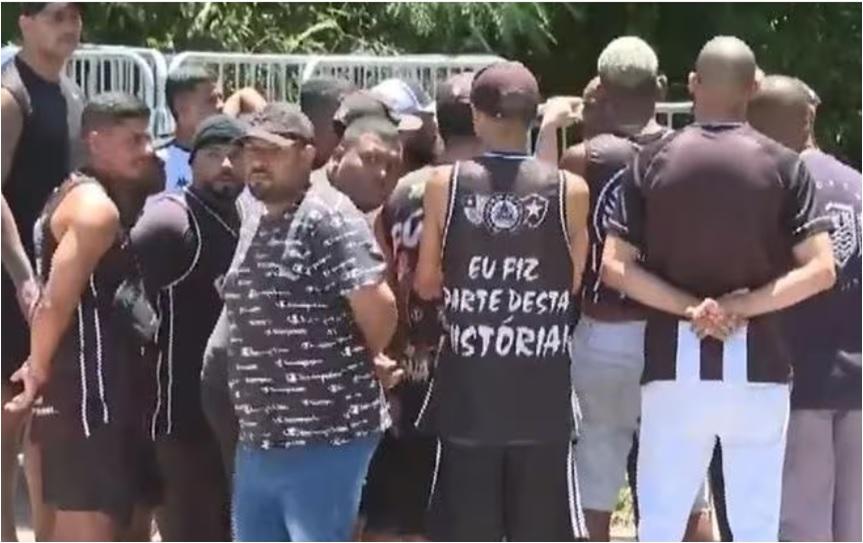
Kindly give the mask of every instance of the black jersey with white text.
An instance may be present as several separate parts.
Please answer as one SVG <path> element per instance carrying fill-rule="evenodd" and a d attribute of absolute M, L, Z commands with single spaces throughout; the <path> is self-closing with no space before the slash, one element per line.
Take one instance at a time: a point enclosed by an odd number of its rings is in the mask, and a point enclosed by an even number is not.
<path fill-rule="evenodd" d="M 524 155 L 488 154 L 474 160 L 458 162 L 453 166 L 442 255 L 444 310 L 446 333 L 430 395 L 429 416 L 439 435 L 446 439 L 459 439 L 489 445 L 545 442 L 569 438 L 572 428 L 572 401 L 569 374 L 569 337 L 572 324 L 571 293 L 573 275 L 565 217 L 565 184 L 558 169 Z"/>

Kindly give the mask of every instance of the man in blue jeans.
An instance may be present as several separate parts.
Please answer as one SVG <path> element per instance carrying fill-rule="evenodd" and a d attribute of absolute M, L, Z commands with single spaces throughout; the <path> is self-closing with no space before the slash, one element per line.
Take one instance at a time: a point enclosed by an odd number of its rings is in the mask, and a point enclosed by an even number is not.
<path fill-rule="evenodd" d="M 396 326 L 395 299 L 385 281 L 385 262 L 364 217 L 347 197 L 327 183 L 309 182 L 315 154 L 313 129 L 309 119 L 293 106 L 273 103 L 255 116 L 247 136 L 241 140 L 246 177 L 251 194 L 263 203 L 267 212 L 253 225 L 254 235 L 238 247 L 238 265 L 228 273 L 224 283 L 225 315 L 228 322 L 228 377 L 231 396 L 240 424 L 235 467 L 233 517 L 235 539 L 243 541 L 349 540 L 356 517 L 361 490 L 372 453 L 389 420 L 381 387 L 374 374 L 372 360 L 387 344 Z"/>

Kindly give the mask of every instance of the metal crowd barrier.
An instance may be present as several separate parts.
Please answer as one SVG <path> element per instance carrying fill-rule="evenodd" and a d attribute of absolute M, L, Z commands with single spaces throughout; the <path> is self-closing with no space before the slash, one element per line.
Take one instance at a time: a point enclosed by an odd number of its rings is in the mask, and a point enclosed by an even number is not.
<path fill-rule="evenodd" d="M 299 96 L 299 89 L 305 67 L 314 57 L 305 55 L 259 54 L 203 52 L 183 52 L 172 57 L 169 66 L 169 72 L 187 64 L 196 64 L 203 65 L 212 71 L 222 83 L 226 95 L 243 87 L 254 86 L 269 101 L 296 101 Z"/>
<path fill-rule="evenodd" d="M 658 121 L 670 128 L 679 128 L 688 124 L 691 120 L 693 102 L 689 101 L 683 102 L 663 102 L 657 103 L 656 109 Z"/>
<path fill-rule="evenodd" d="M 466 71 L 476 71 L 492 63 L 503 60 L 500 56 L 488 55 L 409 55 L 387 56 L 353 55 L 331 55 L 313 58 L 306 66 L 303 76 L 303 82 L 315 76 L 326 76 L 342 78 L 352 81 L 358 88 L 369 88 L 381 81 L 390 78 L 398 78 L 415 81 L 431 96 L 435 98 L 438 85 L 452 75 Z"/>

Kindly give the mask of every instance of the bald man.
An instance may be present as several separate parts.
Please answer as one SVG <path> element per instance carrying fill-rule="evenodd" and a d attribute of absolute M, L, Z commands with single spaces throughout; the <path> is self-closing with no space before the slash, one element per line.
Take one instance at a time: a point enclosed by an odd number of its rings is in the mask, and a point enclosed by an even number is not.
<path fill-rule="evenodd" d="M 831 217 L 835 227 L 831 234 L 837 270 L 837 284 L 829 291 L 797 306 L 787 313 L 786 330 L 794 358 L 794 379 L 784 472 L 780 535 L 783 541 L 859 541 L 861 537 L 861 257 L 860 247 L 861 174 L 813 146 L 811 135 L 814 125 L 814 93 L 800 80 L 780 75 L 766 77 L 750 104 L 748 118 L 754 128 L 801 154 L 816 183 L 816 199 L 820 212 Z"/>
<path fill-rule="evenodd" d="M 717 437 L 722 444 L 727 513 L 735 540 L 775 541 L 778 536 L 782 472 L 789 405 L 790 359 L 778 312 L 831 287 L 836 279 L 829 233 L 830 221 L 820 216 L 814 202 L 814 182 L 796 153 L 761 135 L 745 123 L 747 103 L 755 89 L 755 57 L 747 45 L 735 37 L 716 37 L 704 46 L 689 81 L 694 100 L 695 123 L 641 150 L 623 177 L 616 211 L 609 221 L 601 272 L 604 283 L 652 309 L 646 317 L 640 436 L 638 460 L 639 540 L 680 541 L 696 491 L 705 475 Z"/>

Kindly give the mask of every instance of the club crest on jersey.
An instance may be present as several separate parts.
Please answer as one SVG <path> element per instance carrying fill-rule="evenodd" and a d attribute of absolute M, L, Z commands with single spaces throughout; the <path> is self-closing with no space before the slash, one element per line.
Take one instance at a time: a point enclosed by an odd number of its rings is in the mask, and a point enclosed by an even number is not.
<path fill-rule="evenodd" d="M 853 255 L 860 253 L 860 239 L 861 235 L 859 219 L 853 206 L 835 202 L 831 202 L 826 205 L 825 209 L 832 219 L 833 225 L 833 230 L 830 236 L 833 246 L 835 262 L 838 267 L 844 268 Z"/>
<path fill-rule="evenodd" d="M 535 193 L 520 198 L 512 194 L 503 193 L 490 196 L 473 194 L 466 196 L 463 202 L 465 216 L 471 224 L 477 226 L 484 225 L 491 233 L 514 232 L 524 226 L 531 228 L 537 228 L 542 223 L 547 214 L 549 203 L 547 198 Z"/>

